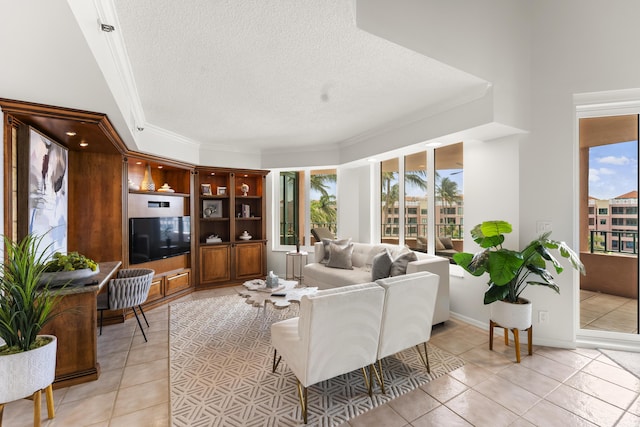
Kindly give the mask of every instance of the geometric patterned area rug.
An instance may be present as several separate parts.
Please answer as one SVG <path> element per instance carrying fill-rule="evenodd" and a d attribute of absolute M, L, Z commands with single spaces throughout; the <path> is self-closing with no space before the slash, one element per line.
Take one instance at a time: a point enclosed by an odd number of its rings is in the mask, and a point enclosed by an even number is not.
<path fill-rule="evenodd" d="M 273 351 L 270 338 L 270 324 L 274 321 L 297 315 L 297 307 L 281 310 L 267 307 L 267 319 L 263 317 L 262 310 L 245 303 L 243 297 L 231 295 L 170 304 L 170 390 L 172 426 L 180 427 L 193 426 L 304 426 L 298 399 L 295 377 L 283 360 L 275 374 L 271 370 Z M 308 387 L 308 426 L 334 426 L 342 423 L 463 365 L 462 360 L 432 345 L 428 345 L 431 374 L 427 373 L 414 348 L 406 350 L 383 360 L 386 396 L 376 387 L 373 398 L 369 398 L 360 369 Z"/>

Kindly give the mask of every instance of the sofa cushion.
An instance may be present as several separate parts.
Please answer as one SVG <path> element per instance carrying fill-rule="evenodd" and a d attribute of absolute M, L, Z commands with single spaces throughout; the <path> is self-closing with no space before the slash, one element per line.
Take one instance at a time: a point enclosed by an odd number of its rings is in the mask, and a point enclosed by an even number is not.
<path fill-rule="evenodd" d="M 446 249 L 444 245 L 438 236 L 437 235 L 435 239 L 436 251 L 441 250 L 442 250 Z"/>
<path fill-rule="evenodd" d="M 334 268 L 349 269 L 353 269 L 352 261 L 353 243 L 349 243 L 348 245 L 344 246 L 339 245 L 333 242 L 329 243 L 329 258 L 326 265 L 328 267 Z"/>
<path fill-rule="evenodd" d="M 371 272 L 372 280 L 373 281 L 383 278 L 389 277 L 391 266 L 393 262 L 392 258 L 387 249 L 383 249 L 382 251 L 373 257 Z"/>
<path fill-rule="evenodd" d="M 329 239 L 322 239 L 322 241 L 324 248 L 324 256 L 322 261 L 321 262 L 326 264 L 328 262 L 330 255 L 330 244 L 333 243 L 339 246 L 344 247 L 345 247 L 351 243 L 351 238 L 347 238 L 349 239 L 339 239 L 335 240 Z"/>
<path fill-rule="evenodd" d="M 402 254 L 393 261 L 390 267 L 390 276 L 397 276 L 406 274 L 407 266 L 409 262 L 416 261 L 418 260 L 417 255 L 412 251 Z"/>

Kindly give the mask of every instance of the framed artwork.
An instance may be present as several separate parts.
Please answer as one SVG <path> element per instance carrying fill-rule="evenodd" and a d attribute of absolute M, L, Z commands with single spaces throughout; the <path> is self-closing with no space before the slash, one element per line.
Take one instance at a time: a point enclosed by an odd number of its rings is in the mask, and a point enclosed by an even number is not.
<path fill-rule="evenodd" d="M 56 252 L 67 252 L 68 210 L 68 150 L 61 145 L 49 139 L 34 129 L 30 127 L 29 144 L 29 173 L 28 232 L 43 237 L 40 249 L 48 251 L 44 255 L 52 255 Z"/>
<path fill-rule="evenodd" d="M 201 184 L 201 194 L 204 196 L 211 196 L 212 194 L 211 184 Z"/>
<path fill-rule="evenodd" d="M 222 186 L 218 186 L 217 189 L 217 195 L 226 195 L 227 193 L 227 187 Z"/>
<path fill-rule="evenodd" d="M 203 218 L 222 218 L 222 200 L 204 200 L 203 203 Z"/>

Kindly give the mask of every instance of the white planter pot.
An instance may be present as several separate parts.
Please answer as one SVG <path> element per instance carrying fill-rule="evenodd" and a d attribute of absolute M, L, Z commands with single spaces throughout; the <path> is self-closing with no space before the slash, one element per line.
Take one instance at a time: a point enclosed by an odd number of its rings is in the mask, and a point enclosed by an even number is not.
<path fill-rule="evenodd" d="M 490 319 L 502 327 L 512 329 L 524 330 L 529 328 L 532 324 L 532 305 L 530 301 L 520 297 L 521 304 L 498 301 L 490 304 Z"/>
<path fill-rule="evenodd" d="M 0 356 L 0 390 L 0 403 L 5 403 L 31 396 L 36 391 L 43 389 L 54 382 L 55 377 L 57 338 L 51 335 L 43 335 L 41 336 L 52 338 L 52 341 L 48 344 L 33 350 L 9 355 Z"/>

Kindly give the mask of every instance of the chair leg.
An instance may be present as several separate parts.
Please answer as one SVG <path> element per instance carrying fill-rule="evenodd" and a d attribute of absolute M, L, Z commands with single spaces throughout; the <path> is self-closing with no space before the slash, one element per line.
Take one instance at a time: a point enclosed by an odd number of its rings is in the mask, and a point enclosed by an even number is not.
<path fill-rule="evenodd" d="M 307 424 L 308 419 L 307 414 L 307 401 L 308 392 L 307 387 L 303 387 L 299 380 L 297 380 L 298 394 L 303 416 L 304 424 Z"/>
<path fill-rule="evenodd" d="M 375 364 L 373 364 L 373 371 L 376 378 L 381 388 L 381 393 L 386 394 L 383 375 L 382 366 L 382 365 L 380 358 L 377 362 L 378 366 L 377 370 Z"/>
<path fill-rule="evenodd" d="M 420 350 L 419 345 L 416 345 L 416 350 L 417 350 L 421 360 L 426 368 L 428 373 L 430 373 L 430 367 L 426 342 L 423 343 L 424 352 L 424 356 Z"/>
<path fill-rule="evenodd" d="M 147 326 L 148 327 L 149 327 L 149 323 L 148 322 L 145 314 L 141 305 L 138 306 L 138 307 L 140 310 Z"/>
<path fill-rule="evenodd" d="M 0 427 L 2 427 L 2 422 L 4 407 L 5 405 L 4 404 L 0 404 Z"/>
<path fill-rule="evenodd" d="M 47 408 L 48 418 L 51 419 L 55 418 L 55 412 L 53 394 L 52 384 L 51 384 L 45 388 L 45 393 L 47 405 Z"/>
<path fill-rule="evenodd" d="M 373 391 L 373 372 L 374 368 L 372 364 L 367 367 L 368 369 L 368 374 L 364 367 L 362 368 L 361 369 L 366 388 L 370 397 L 372 397 Z"/>
<path fill-rule="evenodd" d="M 32 396 L 34 404 L 34 427 L 40 427 L 41 425 L 41 390 L 39 390 L 35 392 Z"/>
<path fill-rule="evenodd" d="M 139 317 L 135 309 L 135 307 L 132 307 L 132 309 L 136 318 L 138 324 L 140 328 L 144 338 L 145 342 L 148 342 L 146 336 L 146 335 L 139 319 Z"/>
<path fill-rule="evenodd" d="M 274 353 L 272 367 L 272 372 L 275 373 L 277 368 L 278 367 L 281 360 L 281 356 L 278 357 L 276 361 L 277 351 L 278 350 L 274 349 Z"/>

